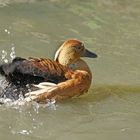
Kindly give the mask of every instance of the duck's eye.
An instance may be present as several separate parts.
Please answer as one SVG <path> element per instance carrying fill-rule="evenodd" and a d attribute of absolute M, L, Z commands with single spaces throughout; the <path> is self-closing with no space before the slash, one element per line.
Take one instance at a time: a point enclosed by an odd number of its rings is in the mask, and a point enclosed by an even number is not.
<path fill-rule="evenodd" d="M 71 46 L 74 48 L 78 50 L 82 49 L 81 48 L 81 46 Z"/>

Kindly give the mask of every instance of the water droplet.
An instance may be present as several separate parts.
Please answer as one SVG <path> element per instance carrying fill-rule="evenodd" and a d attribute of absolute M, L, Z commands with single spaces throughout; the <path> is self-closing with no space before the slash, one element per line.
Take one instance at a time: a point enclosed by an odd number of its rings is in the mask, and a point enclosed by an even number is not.
<path fill-rule="evenodd" d="M 4 32 L 8 34 L 10 34 L 10 31 L 8 29 L 4 29 Z"/>
<path fill-rule="evenodd" d="M 3 31 L 8 32 L 8 30 L 6 29 Z"/>
<path fill-rule="evenodd" d="M 31 130 L 27 131 L 29 130 L 22 130 L 18 132 L 17 133 L 17 134 L 28 135 L 32 133 L 32 131 Z"/>
<path fill-rule="evenodd" d="M 15 47 L 12 47 L 11 50 L 10 57 L 12 61 L 16 56 L 15 51 Z"/>

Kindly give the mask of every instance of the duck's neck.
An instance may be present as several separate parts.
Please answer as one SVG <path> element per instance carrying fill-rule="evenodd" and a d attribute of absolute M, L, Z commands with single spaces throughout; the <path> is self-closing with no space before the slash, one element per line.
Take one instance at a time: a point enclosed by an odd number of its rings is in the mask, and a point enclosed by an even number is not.
<path fill-rule="evenodd" d="M 83 60 L 79 58 L 80 59 L 76 59 L 78 60 L 73 61 L 69 59 L 58 59 L 58 62 L 63 65 L 66 66 L 75 71 L 76 70 L 86 71 L 87 72 L 92 76 L 91 72 L 86 62 Z"/>
<path fill-rule="evenodd" d="M 64 57 L 59 56 L 57 60 L 59 63 L 65 66 L 68 66 L 75 63 L 76 61 L 77 63 L 77 59 L 73 59 L 69 58 L 69 55 L 68 55 Z M 63 56 L 63 55 L 62 54 L 62 56 Z"/>
<path fill-rule="evenodd" d="M 91 73 L 91 72 L 87 64 L 84 60 L 80 59 L 79 59 L 73 63 L 72 63 L 67 66 L 73 70 L 80 70 L 88 72 L 90 75 Z"/>

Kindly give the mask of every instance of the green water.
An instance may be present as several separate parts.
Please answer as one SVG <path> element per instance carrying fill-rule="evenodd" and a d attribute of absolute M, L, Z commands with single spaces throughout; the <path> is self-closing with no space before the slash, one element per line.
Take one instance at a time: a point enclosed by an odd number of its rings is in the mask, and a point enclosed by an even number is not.
<path fill-rule="evenodd" d="M 71 0 L 69 1 L 63 0 L 5 0 L 0 0 L 0 54 L 3 49 L 8 53 L 7 57 L 8 59 L 11 52 L 11 48 L 15 46 L 16 55 L 24 57 L 32 56 L 37 57 L 46 57 L 53 58 L 56 48 L 65 40 L 71 38 L 75 38 L 84 42 L 86 47 L 99 55 L 98 59 L 85 59 L 89 65 L 93 74 L 93 82 L 88 94 L 82 97 L 56 104 L 56 106 L 42 107 L 41 106 L 37 112 L 37 106 L 27 106 L 18 108 L 14 108 L 3 106 L 0 107 L 0 139 L 31 140 L 56 140 L 61 140 L 66 139 L 71 140 L 97 140 L 117 140 L 123 139 L 138 140 L 140 136 L 140 84 L 140 32 L 140 4 L 139 0 L 84 0 Z"/>

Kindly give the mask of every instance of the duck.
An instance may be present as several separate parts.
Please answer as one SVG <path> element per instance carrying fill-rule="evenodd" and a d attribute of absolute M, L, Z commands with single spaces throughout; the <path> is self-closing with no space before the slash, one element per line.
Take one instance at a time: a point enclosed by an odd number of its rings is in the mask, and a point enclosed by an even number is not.
<path fill-rule="evenodd" d="M 76 39 L 71 39 L 64 41 L 60 47 L 57 50 L 54 57 L 54 61 L 48 58 L 36 58 L 30 57 L 26 59 L 26 58 L 17 57 L 12 60 L 12 62 L 0 65 L 0 74 L 5 77 L 7 84 L 1 97 L 5 97 L 10 98 L 17 100 L 18 99 L 20 94 L 22 93 L 23 97 L 24 97 L 26 102 L 35 101 L 41 103 L 43 103 L 49 100 L 55 100 L 57 101 L 82 95 L 83 94 L 88 91 L 90 87 L 92 79 L 92 74 L 90 69 L 86 62 L 81 58 L 83 57 L 96 58 L 97 56 L 98 55 L 93 52 L 92 52 L 85 48 L 84 44 L 80 41 Z"/>

